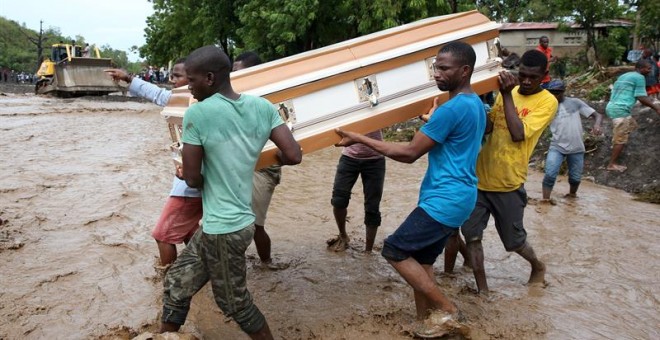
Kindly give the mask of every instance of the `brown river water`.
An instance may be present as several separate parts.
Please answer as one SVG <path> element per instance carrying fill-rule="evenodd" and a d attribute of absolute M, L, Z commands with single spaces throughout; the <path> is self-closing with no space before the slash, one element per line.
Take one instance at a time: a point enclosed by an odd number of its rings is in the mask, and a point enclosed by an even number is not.
<path fill-rule="evenodd" d="M 154 269 L 158 251 L 150 233 L 170 189 L 173 168 L 167 147 L 169 139 L 159 106 L 133 101 L 46 98 L 29 95 L 0 94 L 0 220 L 0 339 L 125 339 L 157 328 L 162 282 Z M 584 181 L 576 201 L 560 197 L 569 189 L 563 177 L 555 188 L 557 206 L 528 205 L 525 220 L 530 241 L 548 268 L 545 288 L 526 286 L 530 266 L 518 255 L 505 252 L 491 222 L 484 239 L 487 275 L 492 293 L 488 298 L 476 295 L 472 272 L 458 264 L 454 275 L 444 275 L 442 257 L 435 264 L 438 284 L 466 315 L 473 339 L 660 339 L 660 206 L 634 201 L 628 193 Z M 248 249 L 248 282 L 251 291 L 277 339 L 407 339 L 415 315 L 411 290 L 377 252 L 365 255 L 361 186 L 356 184 L 347 227 L 353 242 L 345 253 L 328 252 L 324 241 L 337 234 L 330 203 L 333 176 L 340 149 L 330 148 L 305 156 L 302 165 L 284 168 L 267 220 L 275 260 L 289 267 L 275 271 L 259 267 L 254 245 Z M 376 240 L 377 248 L 415 206 L 419 187 L 426 165 L 425 157 L 411 166 L 388 160 L 386 184 L 382 205 L 383 223 Z M 248 339 L 237 326 L 219 312 L 206 286 L 197 296 L 183 331 L 204 339 Z M 526 187 L 532 200 L 539 199 L 542 174 L 532 171 Z"/>

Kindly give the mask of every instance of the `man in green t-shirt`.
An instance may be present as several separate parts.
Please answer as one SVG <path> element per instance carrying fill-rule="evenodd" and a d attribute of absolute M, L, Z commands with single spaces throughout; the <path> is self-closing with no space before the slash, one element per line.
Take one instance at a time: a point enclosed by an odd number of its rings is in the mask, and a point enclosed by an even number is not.
<path fill-rule="evenodd" d="M 632 109 L 637 100 L 644 105 L 653 109 L 660 115 L 660 105 L 654 103 L 653 99 L 647 95 L 646 88 L 645 76 L 651 72 L 652 63 L 645 59 L 640 59 L 636 64 L 635 71 L 628 72 L 620 76 L 614 84 L 610 100 L 606 107 L 606 113 L 612 120 L 613 127 L 612 150 L 610 161 L 606 169 L 610 171 L 617 171 L 621 172 L 625 171 L 627 167 L 616 163 L 619 157 L 628 141 L 629 134 L 636 129 L 637 125 L 632 115 Z"/>
<path fill-rule="evenodd" d="M 210 280 L 216 302 L 226 316 L 233 318 L 252 339 L 272 339 L 272 335 L 264 316 L 254 304 L 246 285 L 246 266 L 245 251 L 253 239 L 255 216 L 251 209 L 252 175 L 257 160 L 267 140 L 272 140 L 279 149 L 278 155 L 282 165 L 292 165 L 300 163 L 302 156 L 300 147 L 272 104 L 263 98 L 237 93 L 233 90 L 229 76 L 232 66 L 226 54 L 217 47 L 210 45 L 194 50 L 187 59 L 185 65 L 191 93 L 198 102 L 192 105 L 184 114 L 182 143 L 183 175 L 189 187 L 201 189 L 203 209 L 202 228 L 193 237 L 188 245 L 174 263 L 165 278 L 161 332 L 176 331 L 184 324 L 193 295 Z"/>

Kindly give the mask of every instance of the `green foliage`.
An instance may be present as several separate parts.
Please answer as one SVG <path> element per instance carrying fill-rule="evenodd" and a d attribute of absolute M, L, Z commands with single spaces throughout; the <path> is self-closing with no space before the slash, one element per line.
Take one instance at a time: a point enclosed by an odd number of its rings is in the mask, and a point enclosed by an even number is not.
<path fill-rule="evenodd" d="M 622 14 L 624 9 L 617 0 L 559 0 L 556 1 L 561 8 L 570 9 L 573 13 L 572 18 L 574 22 L 582 26 L 587 31 L 587 39 L 586 50 L 593 47 L 597 58 L 599 58 L 599 50 L 595 43 L 595 25 L 606 20 L 616 18 Z"/>
<path fill-rule="evenodd" d="M 213 43 L 222 46 L 230 57 L 245 50 L 255 50 L 266 60 L 271 60 L 318 48 L 427 17 L 474 9 L 474 3 L 464 0 L 413 0 L 409 1 L 387 0 L 362 1 L 357 0 L 153 0 L 155 13 L 147 19 L 149 26 L 146 30 L 147 44 L 140 48 L 140 54 L 152 63 L 159 63 L 186 55 L 195 48 Z"/>
<path fill-rule="evenodd" d="M 583 51 L 578 53 L 575 57 L 571 58 L 562 58 L 561 60 L 565 62 L 566 72 L 566 76 L 581 74 L 586 72 L 589 65 L 587 64 L 586 59 L 586 53 Z"/>
<path fill-rule="evenodd" d="M 604 65 L 616 64 L 620 62 L 626 49 L 629 33 L 627 29 L 619 28 L 610 29 L 608 36 L 596 39 L 596 46 L 599 52 L 599 62 Z"/>
<path fill-rule="evenodd" d="M 601 83 L 592 89 L 587 95 L 587 99 L 591 101 L 596 101 L 609 99 L 610 91 L 609 87 L 610 83 Z"/>
<path fill-rule="evenodd" d="M 635 32 L 638 36 L 641 42 L 646 46 L 654 46 L 656 50 L 660 49 L 660 26 L 658 23 L 658 18 L 660 18 L 660 1 L 654 0 L 623 0 L 624 3 L 630 6 L 630 10 L 628 12 L 629 18 L 636 22 Z M 637 46 L 632 47 L 637 48 Z"/>
<path fill-rule="evenodd" d="M 141 62 L 132 62 L 128 60 L 127 52 L 121 50 L 117 50 L 108 45 L 103 45 L 99 50 L 101 58 L 111 58 L 116 67 L 124 69 L 131 73 L 139 73 L 143 68 Z"/>
<path fill-rule="evenodd" d="M 424 123 L 419 119 L 414 118 L 405 122 L 395 124 L 382 130 L 383 135 L 383 139 L 390 142 L 410 142 L 413 138 L 415 134 L 421 127 Z"/>
<path fill-rule="evenodd" d="M 38 33 L 24 26 L 20 25 L 15 21 L 0 17 L 0 52 L 0 67 L 7 67 L 16 71 L 34 73 L 38 66 L 38 49 L 35 43 L 38 39 Z M 62 36 L 58 29 L 45 29 L 42 43 L 43 53 L 47 55 L 51 45 L 62 40 L 71 40 L 70 37 L 66 37 Z"/>
<path fill-rule="evenodd" d="M 234 13 L 235 8 L 242 6 L 246 1 L 214 0 L 152 0 L 155 13 L 147 18 L 148 26 L 145 30 L 146 44 L 140 47 L 140 57 L 146 57 L 151 64 L 164 64 L 171 60 L 186 56 L 193 50 L 204 45 L 215 44 L 222 46 L 227 51 L 231 50 L 236 39 L 235 32 L 239 25 L 238 20 Z"/>
<path fill-rule="evenodd" d="M 477 0 L 476 5 L 479 11 L 494 20 L 500 22 L 510 22 L 533 21 L 544 22 L 555 21 L 570 15 L 572 11 L 560 5 L 558 1 L 532 0 Z"/>
<path fill-rule="evenodd" d="M 38 32 L 18 24 L 17 22 L 0 17 L 0 49 L 2 52 L 0 55 L 0 67 L 6 67 L 21 72 L 35 73 L 40 63 L 39 58 L 38 44 L 39 39 Z M 53 27 L 44 30 L 41 43 L 42 51 L 41 56 L 49 56 L 52 45 L 61 42 L 69 43 L 74 40 L 80 45 L 85 43 L 85 37 L 78 35 L 74 37 L 64 36 L 60 33 L 59 29 Z M 126 52 L 112 49 L 111 47 L 106 45 L 100 49 L 102 57 L 111 58 L 118 66 L 128 68 L 133 67 L 127 57 Z M 137 70 L 141 69 L 138 64 Z"/>

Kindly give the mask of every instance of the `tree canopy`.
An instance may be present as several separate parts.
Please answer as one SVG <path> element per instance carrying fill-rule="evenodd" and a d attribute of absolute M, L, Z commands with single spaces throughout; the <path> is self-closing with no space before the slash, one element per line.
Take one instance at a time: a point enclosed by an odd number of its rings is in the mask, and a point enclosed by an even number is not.
<path fill-rule="evenodd" d="M 147 18 L 146 43 L 142 46 L 134 46 L 128 51 L 115 50 L 106 45 L 101 47 L 102 55 L 111 58 L 121 67 L 134 69 L 140 66 L 129 62 L 125 52 L 137 52 L 151 64 L 164 65 L 169 61 L 185 56 L 198 47 L 210 44 L 221 46 L 232 57 L 245 50 L 257 51 L 264 60 L 272 60 L 311 50 L 424 18 L 476 9 L 496 22 L 573 22 L 582 25 L 587 31 L 588 46 L 597 51 L 602 44 L 595 40 L 595 23 L 622 18 L 635 22 L 634 41 L 657 50 L 660 46 L 660 26 L 656 23 L 660 14 L 660 0 L 559 0 L 555 1 L 537 0 L 373 0 L 369 1 L 355 0 L 147 0 L 153 4 L 154 13 Z M 14 21 L 0 17 L 0 66 L 33 73 L 37 66 L 38 47 L 33 42 L 38 33 Z M 61 40 L 84 42 L 83 36 L 64 37 L 57 28 L 49 28 L 43 31 L 44 49 Z M 617 32 L 617 41 L 610 41 L 609 46 L 619 44 L 626 32 Z"/>
<path fill-rule="evenodd" d="M 0 49 L 2 52 L 0 55 L 0 67 L 6 67 L 21 72 L 26 72 L 35 73 L 38 66 L 38 52 L 34 40 L 38 38 L 38 33 L 14 21 L 0 17 Z M 61 34 L 57 28 L 49 28 L 43 31 L 43 48 L 49 48 L 51 44 L 57 43 L 61 40 L 68 41 L 72 40 L 71 37 L 66 37 Z"/>
<path fill-rule="evenodd" d="M 657 21 L 660 2 L 653 0 L 627 0 L 627 5 L 615 0 L 560 0 L 556 1 L 534 0 L 413 0 L 407 1 L 387 0 L 204 0 L 151 0 L 156 12 L 148 18 L 149 26 L 146 30 L 147 43 L 140 48 L 140 54 L 153 63 L 162 63 L 187 54 L 197 47 L 210 44 L 220 45 L 231 57 L 244 50 L 255 50 L 267 61 L 317 48 L 428 17 L 476 9 L 498 22 L 517 22 L 526 21 L 549 22 L 571 22 L 581 24 L 587 31 L 588 47 L 596 48 L 594 24 L 611 19 L 625 18 L 633 20 L 636 13 L 640 13 L 641 20 L 637 26 L 637 32 L 641 38 L 657 45 L 659 32 Z"/>
<path fill-rule="evenodd" d="M 152 0 L 156 12 L 147 19 L 149 27 L 145 30 L 147 43 L 139 49 L 142 56 L 155 63 L 161 63 L 187 54 L 197 47 L 210 44 L 221 45 L 230 56 L 245 50 L 255 50 L 267 61 L 317 48 L 428 17 L 477 8 L 467 1 L 455 0 L 413 0 L 409 1 L 389 0 L 374 0 L 370 1 L 352 0 L 221 0 Z"/>

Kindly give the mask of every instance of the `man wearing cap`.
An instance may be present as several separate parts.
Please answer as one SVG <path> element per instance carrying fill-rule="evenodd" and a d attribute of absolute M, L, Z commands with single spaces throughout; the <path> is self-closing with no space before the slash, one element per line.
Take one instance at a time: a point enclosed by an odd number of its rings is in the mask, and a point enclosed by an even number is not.
<path fill-rule="evenodd" d="M 555 97 L 558 102 L 557 112 L 550 126 L 552 137 L 545 164 L 545 174 L 542 184 L 542 190 L 543 198 L 541 202 L 554 204 L 550 197 L 561 165 L 565 158 L 567 162 L 568 170 L 569 193 L 564 197 L 575 198 L 580 183 L 584 162 L 585 147 L 583 141 L 583 130 L 580 115 L 587 117 L 594 117 L 595 121 L 591 133 L 598 136 L 601 132 L 601 124 L 603 115 L 597 112 L 580 99 L 564 96 L 565 85 L 559 78 L 548 82 L 547 88 Z"/>

